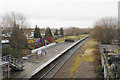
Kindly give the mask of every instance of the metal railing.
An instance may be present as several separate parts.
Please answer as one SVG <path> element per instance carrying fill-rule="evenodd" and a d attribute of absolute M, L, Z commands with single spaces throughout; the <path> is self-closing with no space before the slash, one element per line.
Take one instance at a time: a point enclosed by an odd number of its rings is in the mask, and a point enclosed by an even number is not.
<path fill-rule="evenodd" d="M 13 64 L 18 67 L 22 67 L 20 66 L 21 64 L 21 60 L 19 59 L 17 59 L 10 55 L 8 55 L 0 57 L 3 62 L 8 62 L 9 64 Z"/>

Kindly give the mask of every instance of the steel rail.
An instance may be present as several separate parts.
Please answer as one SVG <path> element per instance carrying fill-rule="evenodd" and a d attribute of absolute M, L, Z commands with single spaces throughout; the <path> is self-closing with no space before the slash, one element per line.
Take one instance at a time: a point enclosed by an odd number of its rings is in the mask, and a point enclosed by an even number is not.
<path fill-rule="evenodd" d="M 41 80 L 45 78 L 50 79 L 52 79 L 55 75 L 61 68 L 68 60 L 79 48 L 88 38 L 87 36 L 86 38 L 84 38 L 77 43 L 67 52 L 66 53 L 59 61 L 55 64 L 44 74 L 38 79 Z"/>

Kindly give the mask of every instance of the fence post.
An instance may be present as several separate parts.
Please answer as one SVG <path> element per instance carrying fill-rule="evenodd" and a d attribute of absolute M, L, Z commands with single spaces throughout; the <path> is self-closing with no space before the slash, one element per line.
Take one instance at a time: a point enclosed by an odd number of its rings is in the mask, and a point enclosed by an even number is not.
<path fill-rule="evenodd" d="M 7 78 L 10 78 L 10 74 L 9 63 L 7 69 L 8 73 Z"/>

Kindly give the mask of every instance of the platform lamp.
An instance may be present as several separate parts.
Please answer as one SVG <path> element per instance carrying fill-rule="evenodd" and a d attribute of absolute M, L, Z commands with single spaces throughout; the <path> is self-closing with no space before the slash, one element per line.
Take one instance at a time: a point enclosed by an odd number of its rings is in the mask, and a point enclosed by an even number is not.
<path fill-rule="evenodd" d="M 46 46 L 46 38 L 45 40 L 45 48 Z"/>
<path fill-rule="evenodd" d="M 118 2 L 118 47 L 120 47 L 120 2 Z"/>

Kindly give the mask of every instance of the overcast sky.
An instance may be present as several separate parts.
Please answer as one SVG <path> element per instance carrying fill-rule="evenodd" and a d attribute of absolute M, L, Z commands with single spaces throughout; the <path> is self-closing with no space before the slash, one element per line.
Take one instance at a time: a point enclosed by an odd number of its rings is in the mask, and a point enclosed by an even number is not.
<path fill-rule="evenodd" d="M 31 27 L 35 27 L 35 25 L 39 25 L 40 28 L 46 27 L 48 26 L 53 28 L 66 27 L 72 27 L 70 26 L 76 27 L 74 26 L 82 28 L 92 27 L 95 21 L 103 17 L 117 17 L 118 15 L 118 1 L 120 0 L 0 0 L 0 16 L 13 11 L 13 12 L 17 12 L 21 13 L 27 17 L 28 21 L 31 25 Z"/>

